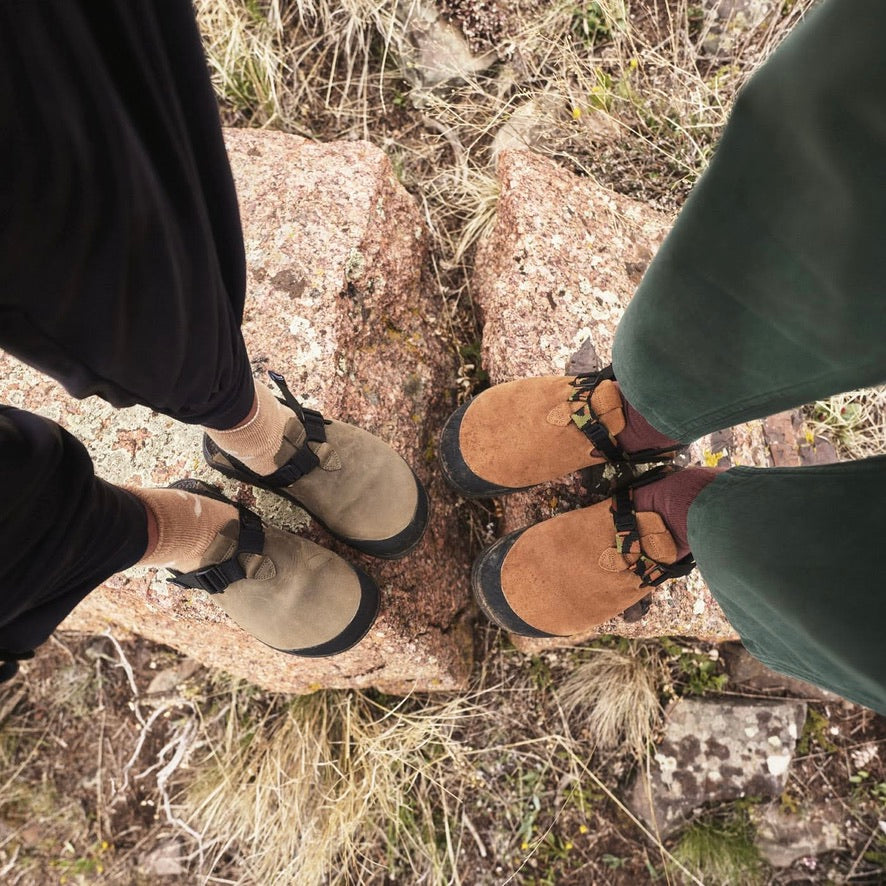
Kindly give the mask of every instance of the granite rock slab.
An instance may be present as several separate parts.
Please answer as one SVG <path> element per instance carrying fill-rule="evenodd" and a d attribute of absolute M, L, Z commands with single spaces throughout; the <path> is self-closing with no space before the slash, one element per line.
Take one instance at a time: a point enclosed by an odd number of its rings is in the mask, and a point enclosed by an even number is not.
<path fill-rule="evenodd" d="M 134 569 L 116 576 L 86 598 L 62 626 L 65 630 L 131 632 L 174 647 L 200 663 L 225 670 L 271 690 L 302 693 L 325 687 L 377 687 L 390 692 L 460 688 L 470 670 L 471 638 L 467 622 L 469 558 L 455 511 L 455 498 L 438 478 L 433 455 L 434 442 L 451 405 L 443 393 L 452 385 L 453 361 L 442 330 L 442 306 L 426 275 L 427 231 L 414 201 L 398 182 L 384 153 L 361 140 L 320 144 L 282 133 L 228 130 L 226 140 L 238 192 L 246 247 L 248 283 L 243 332 L 257 381 L 267 383 L 267 368 L 284 374 L 294 394 L 307 406 L 366 428 L 393 444 L 427 484 L 434 511 L 421 547 L 401 561 L 378 561 L 355 553 L 331 539 L 302 512 L 272 494 L 226 480 L 202 464 L 200 428 L 186 426 L 141 407 L 116 411 L 96 397 L 75 401 L 55 382 L 0 352 L 0 401 L 36 411 L 58 422 L 82 440 L 94 458 L 97 474 L 115 483 L 160 486 L 190 475 L 219 485 L 230 496 L 257 510 L 268 522 L 303 533 L 351 558 L 378 580 L 382 594 L 381 614 L 367 637 L 351 651 L 328 659 L 303 659 L 270 650 L 241 630 L 202 593 L 169 586 L 154 570 Z"/>
<path fill-rule="evenodd" d="M 668 714 L 663 738 L 654 751 L 649 782 L 642 775 L 635 780 L 628 792 L 628 807 L 664 838 L 678 829 L 694 811 L 709 802 L 726 801 L 747 797 L 766 799 L 780 796 L 786 784 L 789 768 L 806 716 L 806 703 L 801 701 L 763 701 L 704 699 L 682 699 L 674 704 Z"/>
<path fill-rule="evenodd" d="M 800 858 L 817 855 L 842 848 L 846 842 L 845 812 L 839 804 L 828 805 L 821 803 L 805 807 L 793 812 L 785 811 L 777 802 L 760 807 L 752 807 L 751 816 L 756 832 L 755 843 L 765 860 L 775 867 L 787 867 Z"/>
<path fill-rule="evenodd" d="M 472 295 L 483 323 L 482 360 L 493 384 L 528 376 L 592 370 L 609 364 L 616 326 L 673 220 L 643 204 L 605 188 L 527 150 L 505 150 L 498 159 L 500 194 L 495 224 L 479 244 L 472 279 Z M 617 617 L 589 633 L 569 638 L 539 640 L 513 637 L 516 646 L 527 652 L 580 643 L 604 633 L 638 638 L 680 634 L 719 643 L 737 637 L 697 570 L 688 577 L 667 582 L 654 593 L 651 610 L 636 622 Z M 502 534 L 528 526 L 569 509 L 601 501 L 604 478 L 599 468 L 500 499 L 503 512 Z M 772 460 L 760 420 L 730 428 L 728 434 L 710 435 L 695 442 L 682 460 L 684 464 L 769 466 Z"/>

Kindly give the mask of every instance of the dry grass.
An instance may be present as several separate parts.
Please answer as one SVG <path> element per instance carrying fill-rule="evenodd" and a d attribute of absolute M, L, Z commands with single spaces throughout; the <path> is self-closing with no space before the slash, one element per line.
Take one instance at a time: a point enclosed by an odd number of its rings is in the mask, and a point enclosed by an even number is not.
<path fill-rule="evenodd" d="M 834 395 L 827 400 L 819 401 L 807 408 L 807 421 L 814 433 L 819 433 L 833 442 L 842 458 L 859 459 L 883 454 L 886 443 L 886 385 Z"/>
<path fill-rule="evenodd" d="M 588 659 L 574 669 L 557 690 L 557 697 L 569 719 L 578 726 L 583 736 L 595 747 L 611 749 L 621 746 L 633 751 L 638 757 L 642 757 L 663 714 L 659 699 L 668 678 L 660 657 L 643 643 L 629 641 L 620 648 L 592 648 Z"/>
<path fill-rule="evenodd" d="M 581 650 L 561 650 L 530 659 L 503 645 L 499 631 L 480 628 L 477 637 L 488 644 L 470 688 L 460 696 L 396 698 L 370 693 L 332 691 L 300 699 L 270 694 L 213 672 L 199 674 L 157 697 L 145 693 L 158 667 L 177 666 L 178 656 L 139 640 L 122 647 L 104 638 L 55 643 L 25 669 L 22 683 L 0 687 L 0 876 L 12 886 L 44 886 L 47 882 L 156 884 L 159 875 L 144 870 L 145 856 L 160 845 L 179 845 L 182 873 L 163 882 L 190 884 L 342 883 L 379 886 L 397 883 L 479 886 L 645 882 L 713 883 L 721 871 L 728 882 L 749 882 L 755 864 L 747 851 L 747 829 L 735 834 L 726 813 L 712 820 L 718 833 L 693 830 L 679 849 L 666 850 L 619 798 L 637 766 L 632 750 L 624 741 L 605 753 L 583 732 L 582 703 L 567 717 L 559 696 L 571 675 L 613 642 Z M 873 792 L 863 811 L 847 776 L 846 752 L 827 753 L 817 745 L 806 757 L 801 797 L 837 798 L 857 820 L 852 851 L 839 864 L 873 880 L 883 872 L 864 856 L 883 806 Z M 856 714 L 828 722 L 827 737 L 844 748 L 874 747 L 883 736 L 873 717 L 860 709 Z M 616 646 L 621 657 L 662 656 L 653 643 L 627 649 Z M 883 776 L 866 757 L 874 787 Z M 830 767 L 823 787 L 820 777 L 823 765 Z"/>
<path fill-rule="evenodd" d="M 544 876 L 567 863 L 574 840 L 601 840 L 612 834 L 594 813 L 602 801 L 611 802 L 632 818 L 608 785 L 612 776 L 592 770 L 585 737 L 574 738 L 558 704 L 539 720 L 539 673 L 515 660 L 498 658 L 478 674 L 473 689 L 457 697 L 392 699 L 362 692 L 322 692 L 297 700 L 242 695 L 243 684 L 232 684 L 218 714 L 209 714 L 189 767 L 177 774 L 181 790 L 172 808 L 193 848 L 194 873 L 204 879 L 242 884 L 379 884 L 389 882 L 440 884 L 530 882 L 533 870 Z M 494 877 L 473 871 L 466 858 L 486 859 L 491 853 L 504 865 Z M 567 691 L 567 702 L 580 717 L 582 702 Z M 680 864 L 659 846 L 660 855 L 679 869 Z M 638 666 L 643 653 L 622 655 Z M 599 663 L 615 660 L 602 654 Z"/>
<path fill-rule="evenodd" d="M 455 870 L 453 843 L 461 838 L 459 834 L 437 833 L 438 810 L 446 810 L 448 795 L 466 768 L 464 749 L 451 737 L 455 724 L 470 715 L 471 702 L 460 699 L 409 712 L 398 706 L 384 708 L 364 694 L 328 692 L 296 700 L 244 727 L 241 717 L 255 708 L 231 705 L 222 740 L 213 743 L 210 755 L 199 766 L 199 776 L 186 790 L 180 813 L 199 834 L 207 873 L 218 869 L 222 858 L 230 854 L 236 858 L 240 882 L 268 884 L 370 882 L 382 873 L 405 870 L 418 881 L 445 882 Z"/>

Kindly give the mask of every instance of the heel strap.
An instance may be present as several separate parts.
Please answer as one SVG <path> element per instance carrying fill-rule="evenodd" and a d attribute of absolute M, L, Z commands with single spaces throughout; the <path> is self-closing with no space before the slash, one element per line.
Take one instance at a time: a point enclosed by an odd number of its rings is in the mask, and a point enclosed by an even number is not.
<path fill-rule="evenodd" d="M 641 579 L 641 587 L 655 587 L 667 580 L 687 575 L 697 566 L 691 552 L 671 565 L 655 560 L 644 553 L 633 501 L 633 490 L 652 482 L 678 470 L 670 465 L 663 465 L 614 488 L 610 509 L 615 527 L 616 549 L 622 555 L 628 554 L 636 542 L 640 558 L 628 568 Z"/>
<path fill-rule="evenodd" d="M 285 464 L 269 475 L 260 477 L 264 485 L 278 488 L 287 487 L 318 466 L 320 462 L 315 452 L 309 447 L 309 443 L 321 444 L 326 442 L 325 425 L 329 423 L 319 411 L 304 408 L 292 394 L 282 375 L 269 370 L 268 375 L 277 386 L 283 396 L 279 400 L 293 411 L 305 429 L 306 437 L 302 444 Z M 236 462 L 238 469 L 247 470 L 241 463 Z"/>
<path fill-rule="evenodd" d="M 649 448 L 630 453 L 626 452 L 603 423 L 591 405 L 591 399 L 598 385 L 605 380 L 617 380 L 611 364 L 597 372 L 577 374 L 571 383 L 576 390 L 570 397 L 571 402 L 581 401 L 582 405 L 572 414 L 572 420 L 598 451 L 612 463 L 643 464 L 663 458 L 670 458 L 686 447 L 671 447 Z"/>

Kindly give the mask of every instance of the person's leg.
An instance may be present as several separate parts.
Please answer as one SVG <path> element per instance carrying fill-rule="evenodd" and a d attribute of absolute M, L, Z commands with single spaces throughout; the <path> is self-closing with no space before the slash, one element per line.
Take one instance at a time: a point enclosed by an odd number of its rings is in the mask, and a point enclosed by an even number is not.
<path fill-rule="evenodd" d="M 0 139 L 0 190 L 4 211 L 0 223 L 0 346 L 59 380 L 76 397 L 98 394 L 119 407 L 139 402 L 184 421 L 229 428 L 249 415 L 256 394 L 240 331 L 245 273 L 236 199 L 193 15 L 186 0 L 166 3 L 50 2 L 34 4 L 0 3 L 0 112 L 6 122 Z M 5 481 L 0 535 L 9 554 L 0 564 L 0 648 L 16 653 L 41 643 L 82 597 L 110 575 L 138 561 L 147 551 L 148 504 L 96 478 L 86 450 L 58 426 L 18 410 L 5 410 L 0 466 Z M 15 550 L 28 552 L 22 561 L 10 557 Z M 216 534 L 205 525 L 197 535 Z"/>
<path fill-rule="evenodd" d="M 133 565 L 144 555 L 148 541 L 146 511 L 134 496 L 95 477 L 91 460 L 81 443 L 53 422 L 12 407 L 0 407 L 0 622 L 0 662 L 40 645 L 83 597 L 113 573 Z"/>
<path fill-rule="evenodd" d="M 881 161 L 886 151 L 886 7 L 874 0 L 862 0 L 851 9 L 832 1 L 811 13 L 742 91 L 710 167 L 694 190 L 621 321 L 614 346 L 614 368 L 627 399 L 660 431 L 680 441 L 842 391 L 886 381 L 886 172 Z M 886 713 L 886 664 L 879 627 L 886 614 L 886 603 L 877 588 L 877 545 L 886 532 L 886 458 L 824 467 L 770 470 L 736 468 L 714 477 L 697 495 L 680 501 L 689 544 L 707 584 L 750 650 L 768 664 Z M 653 485 L 637 496 L 648 500 L 658 492 Z"/>
<path fill-rule="evenodd" d="M 886 6 L 876 0 L 856 0 L 849 13 L 842 2 L 826 2 L 810 13 L 741 91 L 712 162 L 692 192 L 667 239 L 651 263 L 618 328 L 613 351 L 614 371 L 627 399 L 657 430 L 685 443 L 712 431 L 886 379 L 886 251 L 883 247 L 886 226 L 886 76 Z"/>
<path fill-rule="evenodd" d="M 612 364 L 626 402 L 667 441 L 689 442 L 701 434 L 837 392 L 886 380 L 886 254 L 881 247 L 886 226 L 886 56 L 886 6 L 867 0 L 851 8 L 827 2 L 782 46 L 742 93 L 714 159 L 653 262 L 618 328 Z M 475 564 L 474 583 L 481 605 L 504 627 L 531 635 L 577 632 L 616 614 L 651 585 L 637 570 L 646 555 L 649 574 L 658 575 L 691 548 L 710 588 L 752 651 L 772 665 L 886 711 L 886 662 L 878 629 L 886 611 L 876 592 L 876 545 L 886 530 L 886 458 L 819 469 L 717 471 L 696 467 L 631 491 L 630 503 L 606 503 L 560 516 L 496 542 Z M 593 398 L 589 404 L 623 445 L 623 415 L 614 425 Z M 524 462 L 547 459 L 546 452 L 529 447 Z M 487 435 L 496 437 L 494 410 L 483 424 Z"/>
<path fill-rule="evenodd" d="M 135 564 L 171 568 L 176 584 L 210 592 L 219 606 L 255 637 L 278 650 L 305 656 L 338 654 L 357 642 L 371 626 L 378 608 L 378 590 L 372 579 L 337 555 L 309 541 L 266 525 L 254 514 L 234 504 L 200 481 L 181 481 L 167 489 L 119 488 L 94 476 L 92 463 L 82 444 L 55 423 L 19 409 L 0 407 L 0 634 L 0 682 L 15 675 L 17 659 L 27 658 L 88 593 L 112 574 Z"/>
<path fill-rule="evenodd" d="M 59 380 L 77 398 L 97 393 L 118 407 L 139 403 L 182 421 L 207 427 L 209 464 L 244 481 L 268 486 L 309 509 L 339 538 L 365 552 L 390 557 L 404 555 L 418 543 L 428 522 L 428 498 L 410 469 L 391 447 L 359 428 L 306 415 L 294 400 L 279 402 L 266 387 L 255 384 L 239 328 L 245 291 L 244 253 L 236 199 L 213 94 L 192 9 L 189 1 L 49 0 L 45 4 L 0 4 L 0 114 L 10 127 L 0 139 L 0 185 L 8 212 L 0 222 L 0 346 Z"/>
<path fill-rule="evenodd" d="M 886 602 L 880 565 L 881 545 L 886 537 L 886 455 L 861 461 L 794 469 L 730 468 L 700 492 L 689 511 L 689 541 L 701 571 L 732 625 L 738 630 L 749 651 L 773 669 L 830 689 L 886 715 L 886 647 L 882 638 L 886 618 Z"/>
<path fill-rule="evenodd" d="M 0 224 L 0 347 L 58 379 L 77 398 L 96 393 L 118 407 L 140 403 L 184 422 L 230 429 L 252 410 L 255 394 L 250 366 L 239 330 L 245 291 L 244 255 L 236 197 L 197 29 L 189 0 L 121 2 L 117 0 L 50 0 L 35 4 L 0 3 L 0 111 L 5 122 L 0 137 L 0 191 L 4 208 Z"/>
<path fill-rule="evenodd" d="M 426 498 L 408 465 L 390 448 L 362 430 L 334 422 L 338 451 L 318 438 L 323 422 L 307 436 L 300 409 L 278 402 L 264 386 L 256 387 L 239 329 L 245 290 L 244 256 L 236 198 L 199 36 L 189 0 L 49 0 L 36 4 L 0 3 L 0 176 L 0 346 L 57 379 L 77 398 L 96 393 L 118 407 L 140 403 L 183 422 L 199 424 L 236 442 L 239 456 L 256 464 L 258 480 L 297 455 L 301 472 L 331 478 L 317 494 L 314 511 L 331 523 L 326 508 L 337 517 L 338 536 L 395 557 L 419 541 L 427 521 Z M 200 553 L 207 540 L 219 536 L 222 507 L 198 490 L 136 492 L 160 528 L 161 546 L 156 563 L 172 562 L 182 573 L 211 566 Z M 19 603 L 82 596 L 84 586 L 121 568 L 116 558 L 96 556 L 87 582 L 58 585 L 49 580 L 16 601 L 17 574 L 0 563 L 1 608 L 21 614 Z M 317 643 L 295 637 L 289 648 L 327 647 L 329 623 L 303 618 L 300 624 L 323 628 Z M 375 590 L 360 578 L 358 615 L 366 622 Z M 279 573 L 290 576 L 303 542 L 289 535 L 289 565 Z M 353 587 L 347 605 L 338 610 L 329 598 L 327 610 L 348 624 Z M 54 493 L 37 485 L 27 493 L 40 499 Z M 6 513 L 0 531 L 19 520 L 15 513 Z M 163 548 L 164 528 L 174 543 L 172 553 Z M 265 533 L 272 548 L 284 543 L 271 531 Z M 9 651 L 31 642 L 23 633 Z M 345 509 L 341 505 L 357 498 L 362 506 Z M 255 624 L 238 610 L 238 620 Z M 297 470 L 283 471 L 291 482 Z"/>

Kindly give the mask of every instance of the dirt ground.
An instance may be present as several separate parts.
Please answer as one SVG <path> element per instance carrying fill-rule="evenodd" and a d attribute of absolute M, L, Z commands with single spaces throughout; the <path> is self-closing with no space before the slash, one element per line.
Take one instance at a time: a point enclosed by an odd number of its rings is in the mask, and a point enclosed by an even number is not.
<path fill-rule="evenodd" d="M 209 871 L 202 867 L 197 842 L 177 816 L 176 796 L 191 776 L 187 768 L 177 770 L 171 783 L 163 784 L 162 768 L 175 757 L 173 734 L 182 736 L 182 722 L 191 722 L 197 733 L 210 717 L 218 698 L 231 690 L 224 678 L 198 668 L 176 686 L 175 679 L 190 672 L 176 652 L 135 639 L 117 646 L 108 638 L 65 635 L 53 639 L 21 678 L 0 688 L 0 876 L 11 886 L 87 883 L 128 884 L 218 882 L 245 882 L 235 847 Z M 552 738 L 565 730 L 554 690 L 575 665 L 575 653 L 567 650 L 529 659 L 513 651 L 496 629 L 478 625 L 478 643 L 489 664 L 477 678 L 491 686 L 484 697 L 485 717 L 466 719 L 456 738 L 467 747 L 499 749 L 478 759 L 470 776 L 477 787 L 459 795 L 457 808 L 471 825 L 457 852 L 457 879 L 432 880 L 470 884 L 630 884 L 666 881 L 662 856 L 597 783 L 565 776 Z M 766 870 L 762 883 L 886 883 L 886 834 L 879 823 L 886 817 L 886 719 L 849 703 L 814 704 L 781 803 L 788 811 L 813 802 L 840 808 L 844 825 L 845 849 L 800 860 L 780 871 Z M 589 740 L 586 760 L 602 783 L 616 793 L 632 777 L 633 762 L 621 752 L 595 752 Z M 380 872 L 374 879 L 340 882 L 412 883 L 411 872 L 389 863 L 390 847 L 379 844 L 374 862 Z M 254 717 L 285 700 L 253 690 L 248 705 Z M 676 694 L 690 691 L 686 672 L 673 671 Z M 511 747 L 516 739 L 537 743 L 529 752 Z M 147 692 L 160 673 L 166 684 Z M 400 702 L 376 696 L 382 706 Z"/>

